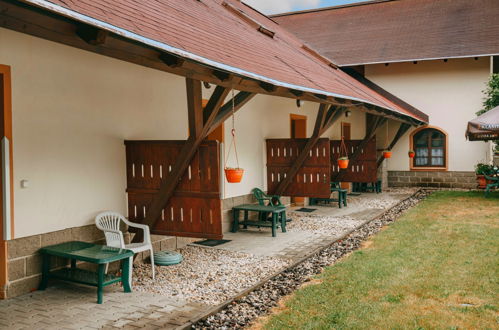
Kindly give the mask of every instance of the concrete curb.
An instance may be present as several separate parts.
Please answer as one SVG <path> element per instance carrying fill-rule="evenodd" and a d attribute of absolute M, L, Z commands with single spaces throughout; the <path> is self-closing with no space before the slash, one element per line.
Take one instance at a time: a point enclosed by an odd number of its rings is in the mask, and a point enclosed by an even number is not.
<path fill-rule="evenodd" d="M 254 285 L 244 290 L 221 304 L 214 307 L 202 316 L 199 316 L 176 328 L 177 330 L 191 329 L 193 325 L 200 321 L 205 319 L 212 315 L 216 314 L 235 301 L 262 287 L 266 283 L 280 274 L 297 266 L 313 256 L 319 252 L 344 239 L 351 234 L 368 223 L 382 217 L 396 207 L 410 199 L 424 189 L 422 187 L 409 196 L 383 212 L 375 218 L 364 221 L 354 228 L 341 235 L 334 241 L 319 247 L 315 249 L 311 252 L 284 268 L 263 279 Z"/>

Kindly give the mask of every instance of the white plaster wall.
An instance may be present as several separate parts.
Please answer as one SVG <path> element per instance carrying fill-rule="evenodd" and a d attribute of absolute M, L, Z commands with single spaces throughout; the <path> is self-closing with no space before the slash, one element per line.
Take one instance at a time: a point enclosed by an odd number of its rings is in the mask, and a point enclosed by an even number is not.
<path fill-rule="evenodd" d="M 126 213 L 125 188 L 126 184 L 124 139 L 185 139 L 187 135 L 187 121 L 184 80 L 179 77 L 90 53 L 0 28 L 0 63 L 10 65 L 12 69 L 14 174 L 14 197 L 15 237 L 28 236 L 91 223 L 96 213 L 108 209 Z M 29 188 L 21 190 L 19 182 L 23 179 L 29 180 Z"/>
<path fill-rule="evenodd" d="M 448 171 L 472 171 L 477 162 L 486 160 L 488 156 L 488 143 L 466 141 L 465 136 L 466 125 L 468 121 L 476 117 L 475 112 L 481 108 L 485 86 L 490 73 L 490 59 L 485 57 L 478 60 L 470 59 L 451 59 L 447 62 L 439 61 L 424 61 L 417 64 L 407 63 L 393 63 L 388 66 L 382 64 L 366 66 L 366 77 L 400 98 L 424 112 L 430 116 L 430 125 L 439 127 L 448 133 L 449 137 L 448 156 Z M 387 161 L 388 170 L 409 170 L 409 160 L 407 153 L 410 147 L 409 142 L 409 131 L 399 142 L 393 150 L 393 157 Z M 395 126 L 390 123 L 391 139 Z M 382 128 L 381 135 L 386 134 Z"/>
<path fill-rule="evenodd" d="M 0 64 L 12 66 L 14 174 L 14 200 L 15 238 L 54 231 L 93 223 L 94 215 L 103 210 L 113 210 L 126 214 L 126 184 L 124 139 L 186 139 L 188 130 L 186 96 L 184 78 L 146 68 L 0 28 Z M 254 186 L 266 189 L 265 156 L 265 138 L 290 138 L 290 112 L 308 116 L 307 134 L 311 136 L 318 107 L 316 103 L 308 102 L 298 109 L 294 100 L 282 98 L 258 95 L 235 115 L 240 166 L 246 169 L 242 184 L 225 184 L 225 198 L 248 194 Z M 364 131 L 364 115 L 352 110 L 352 116 L 342 120 L 352 122 L 352 138 L 362 138 Z M 340 126 L 339 122 L 324 135 L 339 139 Z M 230 142 L 231 119 L 225 123 L 226 143 Z M 19 182 L 24 179 L 29 180 L 29 188 L 21 189 Z M 205 91 L 206 97 L 211 91 Z"/>

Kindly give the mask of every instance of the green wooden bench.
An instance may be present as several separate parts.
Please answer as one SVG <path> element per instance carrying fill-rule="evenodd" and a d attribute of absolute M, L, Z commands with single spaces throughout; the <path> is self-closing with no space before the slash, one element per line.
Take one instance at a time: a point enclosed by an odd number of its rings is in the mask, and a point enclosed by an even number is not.
<path fill-rule="evenodd" d="M 338 198 L 309 198 L 309 205 L 318 205 L 319 202 L 323 202 L 327 203 L 336 202 L 338 203 L 338 207 L 341 208 L 343 206 L 347 207 L 347 189 L 345 189 L 341 188 L 339 183 L 335 182 L 331 182 L 330 192 L 337 192 L 338 194 Z"/>
<path fill-rule="evenodd" d="M 378 180 L 374 182 L 366 182 L 362 183 L 358 182 L 357 183 L 353 183 L 352 190 L 352 191 L 357 193 L 370 192 L 381 193 L 382 191 L 382 180 Z"/>
<path fill-rule="evenodd" d="M 124 292 L 131 292 L 129 268 L 129 263 L 134 254 L 131 250 L 116 248 L 77 241 L 73 241 L 45 247 L 39 250 L 43 257 L 42 272 L 42 280 L 39 289 L 44 291 L 47 286 L 49 278 L 53 278 L 86 285 L 97 286 L 97 303 L 101 305 L 103 298 L 103 287 L 119 282 L 123 282 Z M 50 271 L 50 262 L 51 256 L 55 256 L 70 259 L 71 263 L 71 267 L 67 267 Z M 116 276 L 105 274 L 105 267 L 107 263 L 113 262 L 122 260 L 121 272 L 121 276 Z M 94 272 L 77 268 L 76 261 L 83 261 L 96 264 L 98 265 L 98 271 Z"/>
<path fill-rule="evenodd" d="M 233 207 L 233 221 L 232 232 L 236 233 L 239 229 L 239 225 L 243 225 L 245 229 L 249 226 L 264 227 L 268 227 L 272 228 L 272 236 L 275 237 L 277 228 L 280 226 L 282 230 L 282 232 L 286 232 L 286 212 L 285 214 L 286 207 L 283 205 L 279 205 L 275 206 L 271 205 L 246 204 Z M 259 216 L 258 220 L 249 220 L 249 212 L 257 212 Z M 260 216 L 262 213 L 271 214 L 271 220 L 269 221 L 260 219 Z M 239 221 L 241 211 L 245 212 L 244 213 L 244 221 Z"/>
<path fill-rule="evenodd" d="M 252 191 L 252 192 L 259 205 L 285 206 L 284 205 L 280 200 L 280 196 L 276 195 L 269 195 L 265 193 L 260 189 L 255 187 Z M 259 217 L 260 221 L 269 221 L 273 220 L 269 217 L 269 212 L 263 212 L 259 214 Z M 286 219 L 287 223 L 291 221 L 291 219 Z"/>

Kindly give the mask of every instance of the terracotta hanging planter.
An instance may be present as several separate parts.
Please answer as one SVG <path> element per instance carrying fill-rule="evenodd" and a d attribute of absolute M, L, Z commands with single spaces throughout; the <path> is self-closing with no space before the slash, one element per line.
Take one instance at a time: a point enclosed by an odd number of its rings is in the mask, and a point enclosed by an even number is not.
<path fill-rule="evenodd" d="M 240 183 L 242 179 L 244 173 L 244 169 L 240 168 L 225 168 L 225 174 L 226 178 L 229 183 Z"/>
<path fill-rule="evenodd" d="M 415 152 L 411 150 L 408 152 L 409 159 L 410 158 L 414 158 L 415 156 Z"/>
<path fill-rule="evenodd" d="M 337 162 L 338 162 L 338 165 L 340 169 L 344 169 L 348 168 L 349 163 L 349 159 L 346 157 L 340 157 Z"/>
<path fill-rule="evenodd" d="M 391 158 L 392 154 L 392 152 L 390 151 L 383 151 L 383 156 L 385 159 L 390 158 Z"/>

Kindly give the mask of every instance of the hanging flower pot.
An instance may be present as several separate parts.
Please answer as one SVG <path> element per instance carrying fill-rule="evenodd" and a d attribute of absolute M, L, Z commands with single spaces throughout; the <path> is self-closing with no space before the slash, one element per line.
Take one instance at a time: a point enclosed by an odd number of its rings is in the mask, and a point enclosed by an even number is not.
<path fill-rule="evenodd" d="M 240 168 L 225 168 L 225 174 L 226 178 L 229 183 L 240 183 L 242 179 L 244 173 L 244 169 Z"/>
<path fill-rule="evenodd" d="M 415 152 L 412 150 L 411 149 L 408 153 L 409 158 L 414 158 L 415 156 Z"/>
<path fill-rule="evenodd" d="M 340 147 L 338 160 L 337 160 L 339 168 L 342 169 L 347 169 L 348 167 L 349 161 L 347 149 L 344 141 L 343 131 L 342 133 L 341 142 Z"/>
<path fill-rule="evenodd" d="M 348 157 L 339 157 L 337 163 L 338 161 L 338 165 L 340 169 L 344 169 L 348 168 L 349 161 Z"/>
<path fill-rule="evenodd" d="M 392 152 L 387 150 L 386 150 L 384 151 L 383 152 L 383 156 L 385 159 L 390 158 L 391 158 L 392 154 Z"/>

